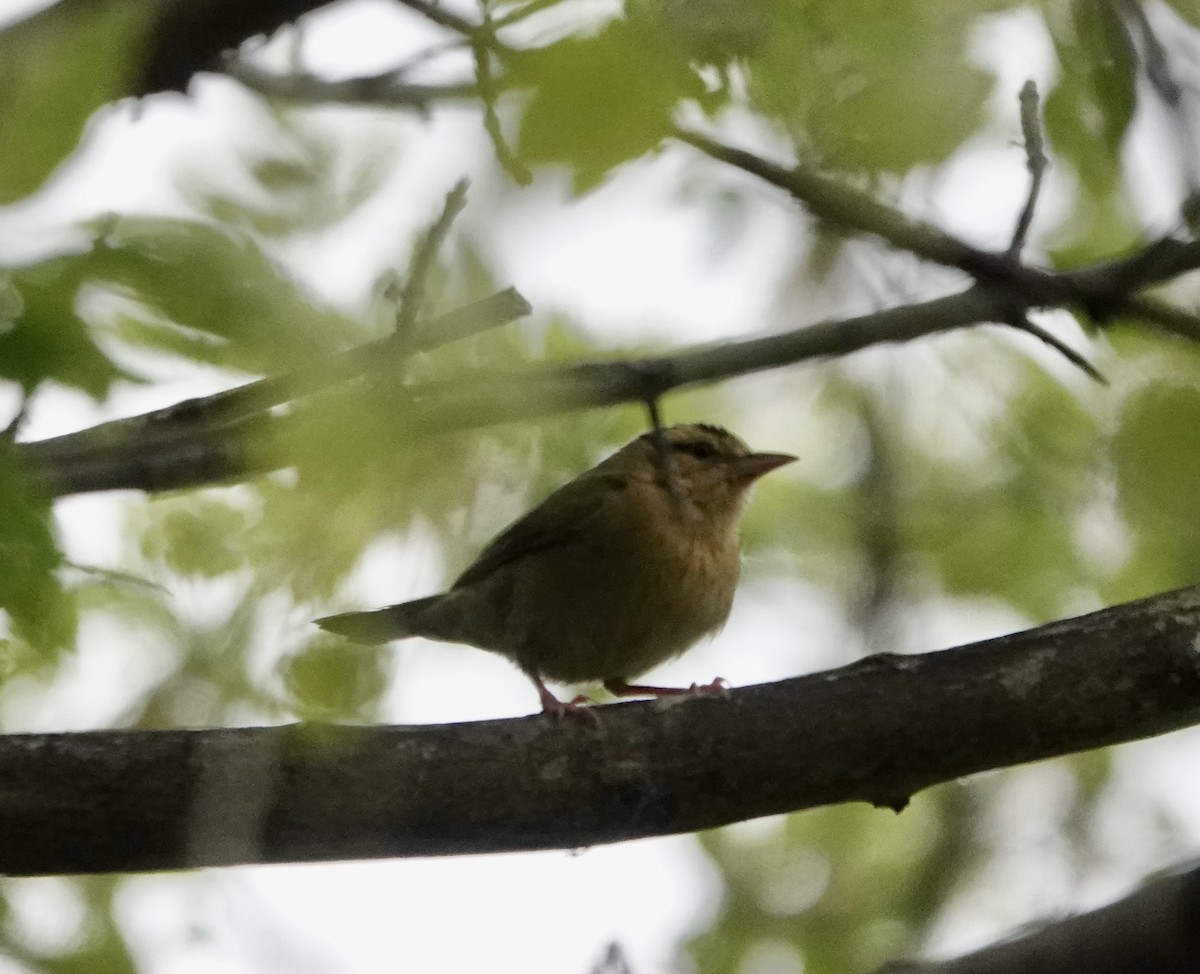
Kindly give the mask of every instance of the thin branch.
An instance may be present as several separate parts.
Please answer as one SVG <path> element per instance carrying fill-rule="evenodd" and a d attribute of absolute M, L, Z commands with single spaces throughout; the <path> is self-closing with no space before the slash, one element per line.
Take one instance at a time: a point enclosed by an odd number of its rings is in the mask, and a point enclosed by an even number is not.
<path fill-rule="evenodd" d="M 1141 60 L 1149 81 L 1167 106 L 1175 113 L 1181 112 L 1182 90 L 1171 69 L 1170 57 L 1152 27 L 1140 0 L 1117 0 L 1117 6 L 1122 9 L 1133 24 L 1141 43 Z"/>
<path fill-rule="evenodd" d="M 941 265 L 962 270 L 979 282 L 1004 289 L 1012 298 L 1030 307 L 1064 306 L 1077 308 L 1101 324 L 1120 314 L 1140 318 L 1164 330 L 1200 342 L 1200 317 L 1130 293 L 1136 287 L 1155 283 L 1162 278 L 1133 282 L 1128 278 L 1106 276 L 1094 268 L 1079 273 L 1063 273 L 1022 265 L 1001 254 L 978 249 L 926 222 L 915 219 L 882 204 L 870 196 L 834 178 L 799 168 L 786 168 L 692 131 L 676 128 L 673 136 L 715 159 L 753 175 L 785 191 L 821 219 L 851 231 L 878 236 L 890 244 Z M 1115 261 L 1118 270 L 1128 270 Z"/>
<path fill-rule="evenodd" d="M 1200 342 L 1200 318 L 1137 290 L 1200 267 L 1200 242 L 1161 238 L 1127 256 L 1071 271 L 1057 272 L 1022 266 L 1002 255 L 978 251 L 932 227 L 916 222 L 827 177 L 785 171 L 753 156 L 686 133 L 681 135 L 718 159 L 747 168 L 804 199 L 801 190 L 824 200 L 818 210 L 890 240 L 915 242 L 916 253 L 939 256 L 947 262 L 980 269 L 980 282 L 958 294 L 847 320 L 825 322 L 785 334 L 682 351 L 663 358 L 539 368 L 511 374 L 464 375 L 454 382 L 406 389 L 407 401 L 397 400 L 396 429 L 411 437 L 662 396 L 666 391 L 822 357 L 847 354 L 874 344 L 905 341 L 984 322 L 1019 323 L 1030 309 L 1075 306 L 1103 322 L 1122 312 L 1151 322 L 1167 332 Z M 146 438 L 146 417 L 110 424 L 52 440 L 18 445 L 17 450 L 52 495 L 125 488 L 155 491 L 212 483 L 289 465 L 287 443 L 296 429 L 293 418 L 256 416 L 235 427 L 180 432 L 165 423 L 171 442 Z M 345 377 L 324 363 L 315 371 L 320 389 Z M 355 363 L 363 371 L 377 364 L 369 345 Z M 259 437 L 253 456 L 241 446 L 250 437 Z M 1074 361 L 1075 355 L 1049 342 Z"/>
<path fill-rule="evenodd" d="M 1014 261 L 1018 259 L 1025 244 L 1041 189 L 1045 171 L 1049 162 L 1044 150 L 1044 142 L 1040 121 L 1039 94 L 1034 80 L 1026 80 L 1019 95 L 1021 123 L 1026 154 L 1026 163 L 1030 178 L 1028 195 L 1017 223 L 1007 255 Z"/>
<path fill-rule="evenodd" d="M 402 4 L 419 13 L 432 22 L 467 37 L 472 37 L 479 30 L 479 26 L 453 13 L 435 0 L 399 0 Z"/>
<path fill-rule="evenodd" d="M 453 13 L 440 4 L 431 0 L 399 0 L 402 4 L 421 14 L 434 23 L 454 31 L 473 42 L 481 41 L 498 54 L 506 56 L 514 53 L 511 48 L 499 41 L 490 25 L 473 23 Z"/>
<path fill-rule="evenodd" d="M 18 435 L 27 418 L 30 405 L 30 398 L 27 394 L 22 393 L 18 408 L 7 424 L 0 432 L 0 441 L 11 445 Z"/>
<path fill-rule="evenodd" d="M 1057 351 L 1095 381 L 1103 385 L 1109 385 L 1108 381 L 1104 375 L 1089 361 L 1083 355 L 1061 341 L 1052 334 L 1036 324 L 1026 315 L 1022 315 L 1009 322 L 1013 327 L 1026 332 L 1041 340 L 1045 344 Z"/>
<path fill-rule="evenodd" d="M 479 86 L 473 82 L 437 85 L 409 83 L 399 71 L 339 80 L 327 80 L 305 72 L 280 75 L 264 70 L 236 56 L 223 62 L 224 73 L 254 91 L 266 97 L 309 103 L 331 102 L 341 104 L 381 105 L 393 108 L 410 108 L 426 113 L 434 103 L 474 100 L 480 97 Z"/>
<path fill-rule="evenodd" d="M 716 160 L 750 174 L 786 192 L 808 209 L 814 216 L 840 228 L 878 236 L 894 246 L 943 265 L 960 269 L 979 278 L 988 278 L 992 271 L 1007 268 L 1010 263 L 998 255 L 977 249 L 930 224 L 913 218 L 879 202 L 867 193 L 856 189 L 836 178 L 799 167 L 787 168 L 744 150 L 729 146 L 700 133 L 677 127 L 673 131 L 674 137 Z"/>
<path fill-rule="evenodd" d="M 469 181 L 463 178 L 448 192 L 439 216 L 421 238 L 415 249 L 404 285 L 398 297 L 394 339 L 410 349 L 416 337 L 417 318 L 425 297 L 425 288 L 430 270 L 454 220 L 465 206 Z"/>
<path fill-rule="evenodd" d="M 564 2 L 564 0 L 532 0 L 530 2 L 494 20 L 494 27 L 498 30 L 526 19 L 535 14 Z"/>
<path fill-rule="evenodd" d="M 713 346 L 700 346 L 660 358 L 535 367 L 506 373 L 491 368 L 448 381 L 412 386 L 389 427 L 400 443 L 404 439 L 628 402 L 643 402 L 673 390 L 829 356 L 842 355 L 883 342 L 902 342 L 983 322 L 1008 320 L 1012 307 L 999 301 L 991 290 L 977 286 L 954 295 L 855 318 L 823 322 L 790 332 Z M 184 436 L 147 438 L 142 427 L 149 417 L 122 420 L 48 440 L 17 444 L 13 450 L 52 496 L 117 489 L 158 491 L 210 484 L 289 465 L 289 446 L 301 429 L 295 416 L 271 416 L 258 411 L 238 423 L 197 429 Z M 351 351 L 364 368 L 377 368 L 379 355 L 370 356 L 371 345 Z M 242 448 L 248 441 L 256 444 L 253 452 Z"/>
<path fill-rule="evenodd" d="M 358 377 L 394 369 L 399 359 L 413 351 L 427 351 L 527 315 L 532 309 L 513 287 L 450 313 L 437 317 L 419 330 L 413 349 L 398 349 L 391 335 L 326 357 L 321 362 L 278 376 L 268 377 L 205 397 L 185 400 L 160 410 L 103 423 L 80 432 L 17 445 L 16 450 L 38 458 L 35 462 L 69 463 L 95 449 L 98 444 L 141 441 L 144 449 L 159 448 L 164 440 L 175 440 L 202 430 L 217 429 L 292 400 Z"/>
<path fill-rule="evenodd" d="M 498 88 L 491 69 L 491 52 L 483 39 L 475 39 L 473 43 L 477 82 L 484 110 L 484 124 L 499 163 L 512 180 L 520 186 L 528 186 L 532 181 L 532 175 L 510 149 L 502 131 L 496 107 Z"/>
<path fill-rule="evenodd" d="M 1184 589 L 985 642 L 916 656 L 881 655 L 826 673 L 733 690 L 724 698 L 691 697 L 600 707 L 596 724 L 555 721 L 544 716 L 441 726 L 357 727 L 319 725 L 211 730 L 111 731 L 0 736 L 0 874 L 15 875 L 154 870 L 253 863 L 315 861 L 573 848 L 711 828 L 737 821 L 841 802 L 862 801 L 899 811 L 921 789 L 979 772 L 1148 737 L 1200 723 L 1200 590 Z"/>

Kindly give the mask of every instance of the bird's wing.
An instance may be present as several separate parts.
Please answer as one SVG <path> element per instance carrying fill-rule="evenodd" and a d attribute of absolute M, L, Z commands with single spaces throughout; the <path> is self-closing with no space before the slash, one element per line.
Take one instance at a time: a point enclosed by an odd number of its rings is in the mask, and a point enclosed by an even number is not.
<path fill-rule="evenodd" d="M 525 557 L 570 543 L 581 534 L 593 529 L 592 525 L 613 493 L 627 486 L 624 478 L 614 473 L 599 473 L 575 479 L 556 490 L 541 503 L 502 531 L 458 578 L 451 588 L 458 589 L 477 583 L 502 567 Z"/>

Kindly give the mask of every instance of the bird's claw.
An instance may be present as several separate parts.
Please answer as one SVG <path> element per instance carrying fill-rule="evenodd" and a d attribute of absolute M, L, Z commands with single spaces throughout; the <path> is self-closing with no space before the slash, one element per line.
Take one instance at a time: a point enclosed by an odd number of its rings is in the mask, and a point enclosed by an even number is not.
<path fill-rule="evenodd" d="M 599 726 L 599 718 L 590 705 L 594 703 L 592 699 L 584 695 L 578 695 L 566 703 L 551 695 L 547 694 L 542 700 L 543 712 L 550 715 L 558 722 L 566 718 L 582 720 L 595 726 Z"/>
<path fill-rule="evenodd" d="M 727 698 L 730 693 L 730 686 L 727 680 L 722 677 L 716 677 L 710 683 L 704 684 L 692 683 L 688 689 L 688 692 L 695 695 Z"/>

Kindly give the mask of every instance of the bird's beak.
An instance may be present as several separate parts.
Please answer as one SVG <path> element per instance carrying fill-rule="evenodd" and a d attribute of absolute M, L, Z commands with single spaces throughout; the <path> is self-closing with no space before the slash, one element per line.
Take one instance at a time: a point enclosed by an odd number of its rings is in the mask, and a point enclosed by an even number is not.
<path fill-rule="evenodd" d="M 740 481 L 751 482 L 776 469 L 797 460 L 796 456 L 779 453 L 754 453 L 732 460 L 730 465 L 734 478 Z"/>

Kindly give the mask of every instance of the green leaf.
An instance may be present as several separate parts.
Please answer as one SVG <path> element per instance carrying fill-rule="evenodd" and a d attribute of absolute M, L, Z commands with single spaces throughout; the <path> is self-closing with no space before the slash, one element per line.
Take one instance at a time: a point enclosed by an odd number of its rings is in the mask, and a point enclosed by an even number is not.
<path fill-rule="evenodd" d="M 150 3 L 129 3 L 124 0 L 97 0 L 87 3 L 57 3 L 0 32 L 0 186 L 0 204 L 9 203 L 34 191 L 79 141 L 86 120 L 96 108 L 124 94 L 131 67 L 136 65 L 135 50 L 143 25 L 155 6 Z"/>
<path fill-rule="evenodd" d="M 127 217 L 93 224 L 99 241 L 87 257 L 86 276 L 116 293 L 130 297 L 145 309 L 140 328 L 125 335 L 152 342 L 157 327 L 164 346 L 178 351 L 184 347 L 175 331 L 178 326 L 221 339 L 222 354 L 212 353 L 222 364 L 260 373 L 313 361 L 356 331 L 348 319 L 320 306 L 249 238 L 205 223 L 154 217 Z"/>
<path fill-rule="evenodd" d="M 289 112 L 271 114 L 278 128 L 258 137 L 271 139 L 272 149 L 264 152 L 259 140 L 243 161 L 248 175 L 257 185 L 251 190 L 235 189 L 228 173 L 215 174 L 196 160 L 179 173 L 176 182 L 184 198 L 219 224 L 248 228 L 265 237 L 293 237 L 301 233 L 317 233 L 333 226 L 375 197 L 387 179 L 395 173 L 397 146 L 387 133 L 374 128 L 369 135 L 351 141 L 344 132 L 327 133 L 305 123 L 305 117 Z"/>
<path fill-rule="evenodd" d="M 48 501 L 37 492 L 14 461 L 6 446 L 0 449 L 0 548 L 0 608 L 8 612 L 16 638 L 42 652 L 73 645 L 76 621 L 73 602 L 65 592 L 56 573 L 62 560 L 52 528 Z"/>
<path fill-rule="evenodd" d="M 564 163 L 571 165 L 579 191 L 595 187 L 612 168 L 654 149 L 669 130 L 672 111 L 682 98 L 699 95 L 703 88 L 684 55 L 668 37 L 644 24 L 617 19 L 591 38 L 570 38 L 522 56 L 514 65 L 510 78 L 518 86 L 535 88 L 521 126 L 518 153 L 528 165 Z"/>
<path fill-rule="evenodd" d="M 29 392 L 46 379 L 81 389 L 97 399 L 102 398 L 113 381 L 128 375 L 115 365 L 95 341 L 89 327 L 78 312 L 78 295 L 87 265 L 87 255 L 69 255 L 52 258 L 41 263 L 9 272 L 5 303 L 7 312 L 17 312 L 0 320 L 0 376 L 18 383 Z"/>
<path fill-rule="evenodd" d="M 1045 99 L 1043 117 L 1054 158 L 1066 161 L 1074 170 L 1079 182 L 1074 205 L 1068 208 L 1070 222 L 1059 231 L 1065 240 L 1057 246 L 1057 259 L 1063 264 L 1097 259 L 1127 245 L 1136 230 L 1124 189 L 1120 165 L 1121 147 L 1136 109 L 1138 56 L 1114 3 L 1077 2 L 1067 7 L 1051 7 L 1047 22 L 1053 38 L 1060 68 L 1057 82 Z"/>
<path fill-rule="evenodd" d="M 153 562 L 158 562 L 185 577 L 211 578 L 237 570 L 246 564 L 245 539 L 252 519 L 243 507 L 214 497 L 171 497 L 153 502 L 148 509 L 149 520 L 142 532 L 142 556 Z"/>
<path fill-rule="evenodd" d="M 388 653 L 375 651 L 330 638 L 318 640 L 300 652 L 284 659 L 280 665 L 280 675 L 292 699 L 293 708 L 303 718 L 325 720 L 369 717 L 367 710 L 376 703 L 386 686 Z"/>
<path fill-rule="evenodd" d="M 1127 572 L 1127 584 L 1135 593 L 1143 594 L 1193 582 L 1200 576 L 1200 520 L 1197 516 L 1197 500 L 1200 496 L 1200 466 L 1195 461 L 1200 452 L 1200 390 L 1194 386 L 1159 382 L 1132 396 L 1123 408 L 1113 446 L 1121 512 L 1134 532 L 1138 550 Z"/>
<path fill-rule="evenodd" d="M 946 4 L 940 0 L 897 0 L 884 7 L 866 0 L 778 0 L 758 53 L 748 60 L 750 98 L 755 107 L 783 124 L 805 158 L 825 166 L 854 171 L 904 173 L 916 164 L 944 161 L 980 126 L 993 81 L 970 57 L 970 45 L 979 14 L 996 5 L 982 2 Z"/>

